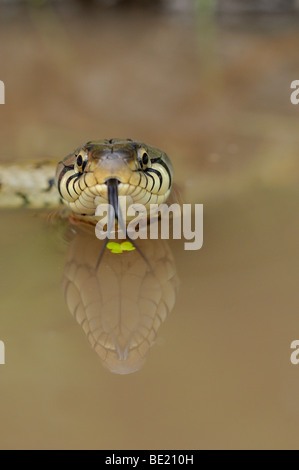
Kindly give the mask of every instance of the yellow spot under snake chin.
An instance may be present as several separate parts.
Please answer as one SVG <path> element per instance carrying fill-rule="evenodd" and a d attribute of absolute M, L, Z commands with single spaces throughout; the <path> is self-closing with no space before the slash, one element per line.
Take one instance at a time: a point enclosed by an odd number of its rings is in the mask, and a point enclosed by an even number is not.
<path fill-rule="evenodd" d="M 116 242 L 110 242 L 107 244 L 107 248 L 110 249 L 111 253 L 114 253 L 119 254 L 124 252 L 125 251 L 131 251 L 135 250 L 135 248 L 132 244 L 132 243 L 127 241 L 120 244 Z"/>

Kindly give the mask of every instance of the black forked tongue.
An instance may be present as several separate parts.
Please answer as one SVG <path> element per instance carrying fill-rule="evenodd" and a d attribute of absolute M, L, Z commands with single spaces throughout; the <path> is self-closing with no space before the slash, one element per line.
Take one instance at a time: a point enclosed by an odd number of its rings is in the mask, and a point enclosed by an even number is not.
<path fill-rule="evenodd" d="M 111 178 L 106 181 L 108 192 L 108 204 L 109 202 L 108 219 L 107 236 L 105 239 L 104 244 L 101 251 L 97 262 L 96 269 L 98 269 L 104 253 L 106 247 L 108 243 L 110 238 L 111 232 L 114 226 L 115 220 L 116 219 L 120 228 L 144 260 L 151 270 L 153 270 L 148 260 L 142 251 L 135 242 L 128 234 L 126 226 L 123 220 L 121 211 L 119 207 L 118 190 L 118 186 L 119 182 L 116 178 Z"/>

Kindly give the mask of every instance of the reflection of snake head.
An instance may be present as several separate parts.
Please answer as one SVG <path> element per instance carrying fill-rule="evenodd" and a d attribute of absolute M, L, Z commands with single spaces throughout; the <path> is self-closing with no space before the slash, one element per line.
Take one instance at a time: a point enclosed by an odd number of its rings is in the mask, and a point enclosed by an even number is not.
<path fill-rule="evenodd" d="M 155 342 L 157 333 L 160 326 L 174 306 L 178 282 L 173 256 L 165 240 L 140 240 L 139 243 L 146 257 L 151 260 L 152 270 L 134 250 L 120 254 L 106 253 L 105 260 L 100 266 L 98 270 L 95 269 L 95 261 L 101 248 L 101 242 L 97 239 L 92 230 L 79 230 L 69 248 L 64 275 L 64 289 L 66 301 L 69 309 L 86 334 L 91 345 L 107 368 L 113 372 L 121 374 L 133 373 L 141 368 L 151 347 Z"/>
<path fill-rule="evenodd" d="M 107 203 L 108 198 L 107 189 L 107 181 L 113 179 L 118 181 L 118 195 L 127 197 L 129 203 L 140 203 L 147 207 L 151 204 L 160 204 L 166 201 L 171 191 L 173 172 L 172 164 L 166 154 L 156 148 L 137 141 L 112 139 L 94 142 L 89 142 L 78 149 L 58 164 L 56 175 L 56 183 L 63 200 L 70 207 L 76 218 L 85 218 L 90 222 L 96 222 L 95 215 L 96 207 L 101 203 Z"/>

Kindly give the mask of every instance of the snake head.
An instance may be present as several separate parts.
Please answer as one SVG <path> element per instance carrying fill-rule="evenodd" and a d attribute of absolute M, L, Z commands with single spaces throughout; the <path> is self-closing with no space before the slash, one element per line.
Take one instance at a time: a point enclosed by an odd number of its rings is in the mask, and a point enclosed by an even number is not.
<path fill-rule="evenodd" d="M 129 204 L 136 203 L 142 204 L 147 207 L 151 204 L 160 204 L 166 201 L 171 191 L 173 172 L 172 164 L 164 152 L 154 147 L 130 139 L 126 140 L 113 139 L 101 141 L 90 141 L 77 149 L 58 164 L 56 175 L 56 184 L 63 200 L 78 218 L 88 216 L 90 221 L 97 221 L 95 215 L 96 208 L 99 204 L 108 202 L 107 182 L 112 179 L 118 181 L 118 195 L 127 197 Z"/>

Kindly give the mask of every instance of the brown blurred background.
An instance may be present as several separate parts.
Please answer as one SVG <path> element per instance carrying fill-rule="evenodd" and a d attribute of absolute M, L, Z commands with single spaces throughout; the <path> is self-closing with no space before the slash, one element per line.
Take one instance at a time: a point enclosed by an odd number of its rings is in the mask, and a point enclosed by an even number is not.
<path fill-rule="evenodd" d="M 85 140 L 116 137 L 131 137 L 163 148 L 174 162 L 177 183 L 186 202 L 205 204 L 204 248 L 198 252 L 185 252 L 180 242 L 170 242 L 182 286 L 174 310 L 159 334 L 159 338 L 142 370 L 122 378 L 105 370 L 66 308 L 60 288 L 66 249 L 43 219 L 6 211 L 1 212 L 1 285 L 0 338 L 6 342 L 7 365 L 0 369 L 1 448 L 193 449 L 297 448 L 299 369 L 290 364 L 290 343 L 299 336 L 298 260 L 299 146 L 298 121 L 299 108 L 290 103 L 291 82 L 299 78 L 298 53 L 298 1 L 232 1 L 142 1 L 50 2 L 0 2 L 0 78 L 6 84 L 6 104 L 0 108 L 1 161 L 50 158 L 56 161 Z"/>

